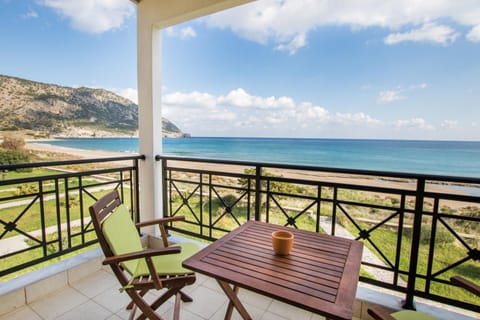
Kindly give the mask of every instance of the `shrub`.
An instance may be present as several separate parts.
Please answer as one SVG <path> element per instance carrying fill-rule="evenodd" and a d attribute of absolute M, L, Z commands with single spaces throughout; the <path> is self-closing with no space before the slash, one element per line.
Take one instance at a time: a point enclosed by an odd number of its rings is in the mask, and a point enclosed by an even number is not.
<path fill-rule="evenodd" d="M 214 211 L 214 215 L 219 216 L 217 215 L 223 214 L 226 209 L 226 208 L 230 208 L 230 211 L 238 199 L 237 198 L 236 196 L 232 194 L 228 194 L 228 195 L 223 196 L 222 195 L 221 200 L 217 198 L 213 198 L 211 203 L 213 211 Z M 207 205 L 208 203 L 204 204 Z"/>
<path fill-rule="evenodd" d="M 38 188 L 36 185 L 28 184 L 23 184 L 18 186 L 15 192 L 15 193 L 17 196 L 24 195 L 29 195 L 33 194 L 38 193 Z"/>
<path fill-rule="evenodd" d="M 13 164 L 24 163 L 28 163 L 30 159 L 30 157 L 28 153 L 18 151 L 10 150 L 4 150 L 0 149 L 0 163 L 3 164 Z"/>
<path fill-rule="evenodd" d="M 454 242 L 455 238 L 449 231 L 444 228 L 437 228 L 436 232 L 435 243 L 436 246 L 444 246 L 447 244 Z M 432 229 L 428 226 L 422 226 L 420 237 L 420 244 L 429 245 L 432 234 Z M 404 234 L 409 237 L 412 237 L 413 228 L 409 228 L 404 230 Z"/>
<path fill-rule="evenodd" d="M 0 164 L 4 165 L 8 165 L 25 163 L 29 163 L 30 161 L 30 156 L 28 153 L 21 151 L 0 149 Z M 17 171 L 22 172 L 31 172 L 32 168 L 26 168 L 22 169 L 18 169 Z"/>
<path fill-rule="evenodd" d="M 12 135 L 7 135 L 3 137 L 3 141 L 1 147 L 8 150 L 14 150 L 16 151 L 23 150 L 25 143 L 24 139 L 21 137 L 16 136 Z"/>

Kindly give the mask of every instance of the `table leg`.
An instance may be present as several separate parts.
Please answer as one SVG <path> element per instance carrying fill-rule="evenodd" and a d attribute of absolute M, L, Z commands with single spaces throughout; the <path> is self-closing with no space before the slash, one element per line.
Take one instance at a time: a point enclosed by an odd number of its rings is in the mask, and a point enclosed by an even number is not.
<path fill-rule="evenodd" d="M 224 320 L 230 320 L 232 315 L 233 310 L 234 306 L 244 320 L 252 320 L 251 316 L 250 316 L 245 308 L 238 298 L 237 294 L 239 288 L 236 286 L 232 287 L 226 282 L 219 280 L 217 280 L 220 286 L 230 300 L 227 309 Z"/>
<path fill-rule="evenodd" d="M 232 301 L 230 299 L 229 302 L 226 312 L 225 316 L 225 320 L 230 320 L 233 312 L 234 305 Z M 238 295 L 239 287 L 235 286 L 233 286 L 233 291 L 235 295 L 237 298 L 238 300 Z"/>

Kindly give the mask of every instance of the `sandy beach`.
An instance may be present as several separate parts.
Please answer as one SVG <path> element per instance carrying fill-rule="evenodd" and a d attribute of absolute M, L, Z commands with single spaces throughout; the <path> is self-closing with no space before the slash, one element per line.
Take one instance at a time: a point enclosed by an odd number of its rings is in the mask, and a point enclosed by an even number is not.
<path fill-rule="evenodd" d="M 131 153 L 121 152 L 111 152 L 96 150 L 88 150 L 56 146 L 44 143 L 38 142 L 26 142 L 25 148 L 28 150 L 44 152 L 48 152 L 68 155 L 74 157 L 83 159 L 94 158 L 116 157 L 132 155 Z"/>

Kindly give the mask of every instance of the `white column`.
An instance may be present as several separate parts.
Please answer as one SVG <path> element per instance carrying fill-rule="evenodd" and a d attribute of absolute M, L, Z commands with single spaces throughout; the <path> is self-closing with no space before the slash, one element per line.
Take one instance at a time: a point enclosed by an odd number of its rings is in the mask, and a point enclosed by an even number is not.
<path fill-rule="evenodd" d="M 146 156 L 146 160 L 141 163 L 140 180 L 140 217 L 142 221 L 158 218 L 163 216 L 162 207 L 162 178 L 161 163 L 155 161 L 155 155 L 162 154 L 162 126 L 161 103 L 161 29 L 155 26 L 151 19 L 137 19 L 137 33 L 138 85 L 139 107 L 139 152 Z M 159 232 L 154 228 L 142 230 L 150 235 Z M 138 16 L 142 16 L 140 5 Z M 142 15 L 145 17 L 149 15 Z"/>

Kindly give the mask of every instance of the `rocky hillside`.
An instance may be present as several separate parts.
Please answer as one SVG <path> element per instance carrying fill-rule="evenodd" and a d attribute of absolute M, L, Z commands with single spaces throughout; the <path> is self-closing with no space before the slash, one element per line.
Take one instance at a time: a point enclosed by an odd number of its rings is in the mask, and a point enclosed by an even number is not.
<path fill-rule="evenodd" d="M 42 83 L 6 76 L 0 75 L 0 131 L 24 131 L 39 137 L 53 137 L 57 136 L 70 137 L 97 137 L 120 136 L 132 136 L 136 134 L 138 127 L 138 106 L 129 100 L 103 89 L 82 88 L 74 88 Z M 174 137 L 180 137 L 184 136 L 180 129 L 163 117 L 162 122 L 165 136 Z"/>

